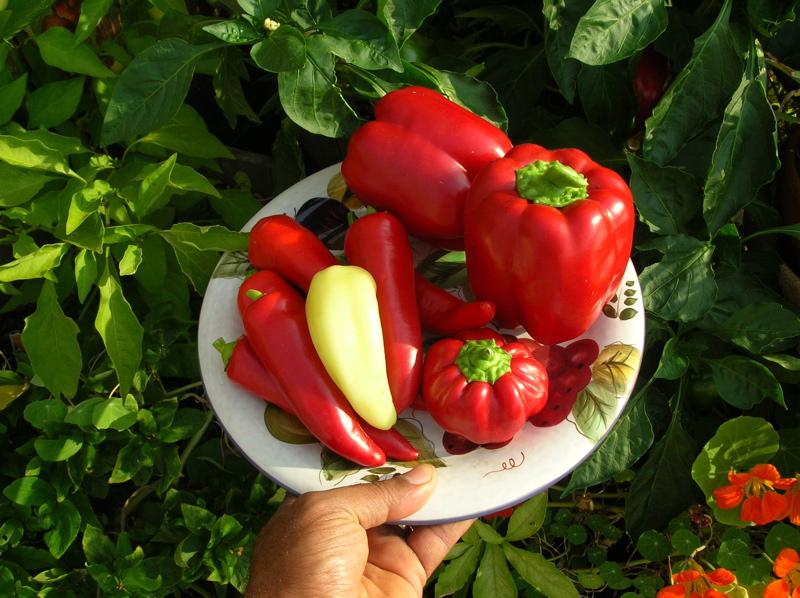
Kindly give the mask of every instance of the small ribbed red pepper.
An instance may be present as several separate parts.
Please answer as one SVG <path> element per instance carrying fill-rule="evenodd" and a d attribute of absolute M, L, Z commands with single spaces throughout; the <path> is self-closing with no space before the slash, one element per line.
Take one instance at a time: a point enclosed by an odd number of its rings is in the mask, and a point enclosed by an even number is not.
<path fill-rule="evenodd" d="M 434 284 L 416 271 L 415 276 L 415 296 L 422 328 L 427 331 L 444 336 L 450 336 L 462 330 L 480 328 L 489 323 L 495 315 L 495 307 L 490 301 L 478 301 L 466 302 Z"/>
<path fill-rule="evenodd" d="M 433 344 L 427 352 L 423 372 L 423 395 L 430 414 L 443 430 L 461 436 L 478 445 L 501 443 L 511 440 L 532 416 L 542 409 L 547 399 L 548 376 L 544 366 L 535 359 L 523 342 L 506 343 L 497 337 L 480 340 L 469 339 L 484 336 L 480 331 L 474 334 L 463 333 L 461 338 L 442 339 Z"/>

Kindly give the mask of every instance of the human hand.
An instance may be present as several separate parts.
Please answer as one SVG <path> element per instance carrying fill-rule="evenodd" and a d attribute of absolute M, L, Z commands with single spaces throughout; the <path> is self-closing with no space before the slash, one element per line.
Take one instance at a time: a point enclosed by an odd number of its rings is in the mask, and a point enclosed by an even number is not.
<path fill-rule="evenodd" d="M 419 597 L 429 576 L 471 524 L 472 520 L 437 525 L 416 527 L 406 536 L 395 526 L 384 524 L 405 518 L 416 512 L 428 501 L 436 486 L 437 470 L 430 465 L 420 465 L 402 475 L 387 480 L 303 494 L 299 498 L 288 497 L 262 530 L 255 546 L 246 598 L 309 598 L 313 597 L 338 598 L 387 596 L 394 598 Z"/>

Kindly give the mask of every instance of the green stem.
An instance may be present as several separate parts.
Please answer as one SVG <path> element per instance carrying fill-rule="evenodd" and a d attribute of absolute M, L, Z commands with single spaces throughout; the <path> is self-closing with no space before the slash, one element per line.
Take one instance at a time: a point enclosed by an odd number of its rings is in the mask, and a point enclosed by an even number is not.
<path fill-rule="evenodd" d="M 188 391 L 203 386 L 203 381 L 197 381 L 199 382 L 192 383 L 179 388 L 169 392 L 165 391 L 165 395 L 170 397 L 182 394 Z"/>
<path fill-rule="evenodd" d="M 213 420 L 214 415 L 213 410 L 208 409 L 205 421 L 203 425 L 192 437 L 182 452 L 180 458 L 180 470 L 178 475 L 175 479 L 179 479 L 182 474 L 185 465 L 191 453 L 197 446 Z"/>

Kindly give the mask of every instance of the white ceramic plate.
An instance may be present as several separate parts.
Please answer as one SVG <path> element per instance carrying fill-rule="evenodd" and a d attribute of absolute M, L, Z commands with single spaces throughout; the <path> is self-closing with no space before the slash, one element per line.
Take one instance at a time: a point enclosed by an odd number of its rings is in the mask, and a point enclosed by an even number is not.
<path fill-rule="evenodd" d="M 555 484 L 590 456 L 616 422 L 630 395 L 640 368 L 644 339 L 644 313 L 637 275 L 630 261 L 619 293 L 584 337 L 595 340 L 601 353 L 592 367 L 592 381 L 581 393 L 569 419 L 554 427 L 540 428 L 527 424 L 509 445 L 493 450 L 479 448 L 461 456 L 448 454 L 442 445 L 443 431 L 425 411 L 409 409 L 400 416 L 400 429 L 421 450 L 421 459 L 438 466 L 439 480 L 435 493 L 423 509 L 402 523 L 432 524 L 488 515 L 519 503 Z M 264 418 L 275 411 L 265 409 L 266 403 L 227 380 L 220 354 L 212 345 L 219 338 L 232 342 L 242 334 L 242 324 L 236 308 L 236 293 L 249 267 L 245 255 L 224 254 L 206 291 L 200 315 L 198 343 L 201 372 L 208 397 L 217 418 L 232 441 L 253 465 L 274 481 L 294 494 L 371 481 L 406 471 L 416 463 L 388 462 L 382 468 L 365 469 L 336 458 L 318 443 L 293 444 L 280 440 L 268 430 Z M 312 197 L 342 197 L 345 189 L 337 164 L 311 175 L 270 201 L 242 230 L 248 231 L 262 217 L 282 212 L 294 216 L 302 204 Z M 420 242 L 413 242 L 417 262 L 434 250 Z M 463 297 L 464 288 L 455 288 L 450 291 Z M 521 336 L 526 334 L 521 329 L 506 332 Z"/>

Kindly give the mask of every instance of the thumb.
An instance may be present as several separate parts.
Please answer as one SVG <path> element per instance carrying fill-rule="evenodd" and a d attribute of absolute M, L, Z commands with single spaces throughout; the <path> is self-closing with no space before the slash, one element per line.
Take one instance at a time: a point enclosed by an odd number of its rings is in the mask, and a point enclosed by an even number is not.
<path fill-rule="evenodd" d="M 327 495 L 325 499 L 331 502 L 331 508 L 336 508 L 366 529 L 376 527 L 390 521 L 396 521 L 412 515 L 424 506 L 431 496 L 436 486 L 437 478 L 437 469 L 428 464 L 422 464 L 403 474 L 390 479 L 372 483 L 358 484 L 321 493 Z"/>

